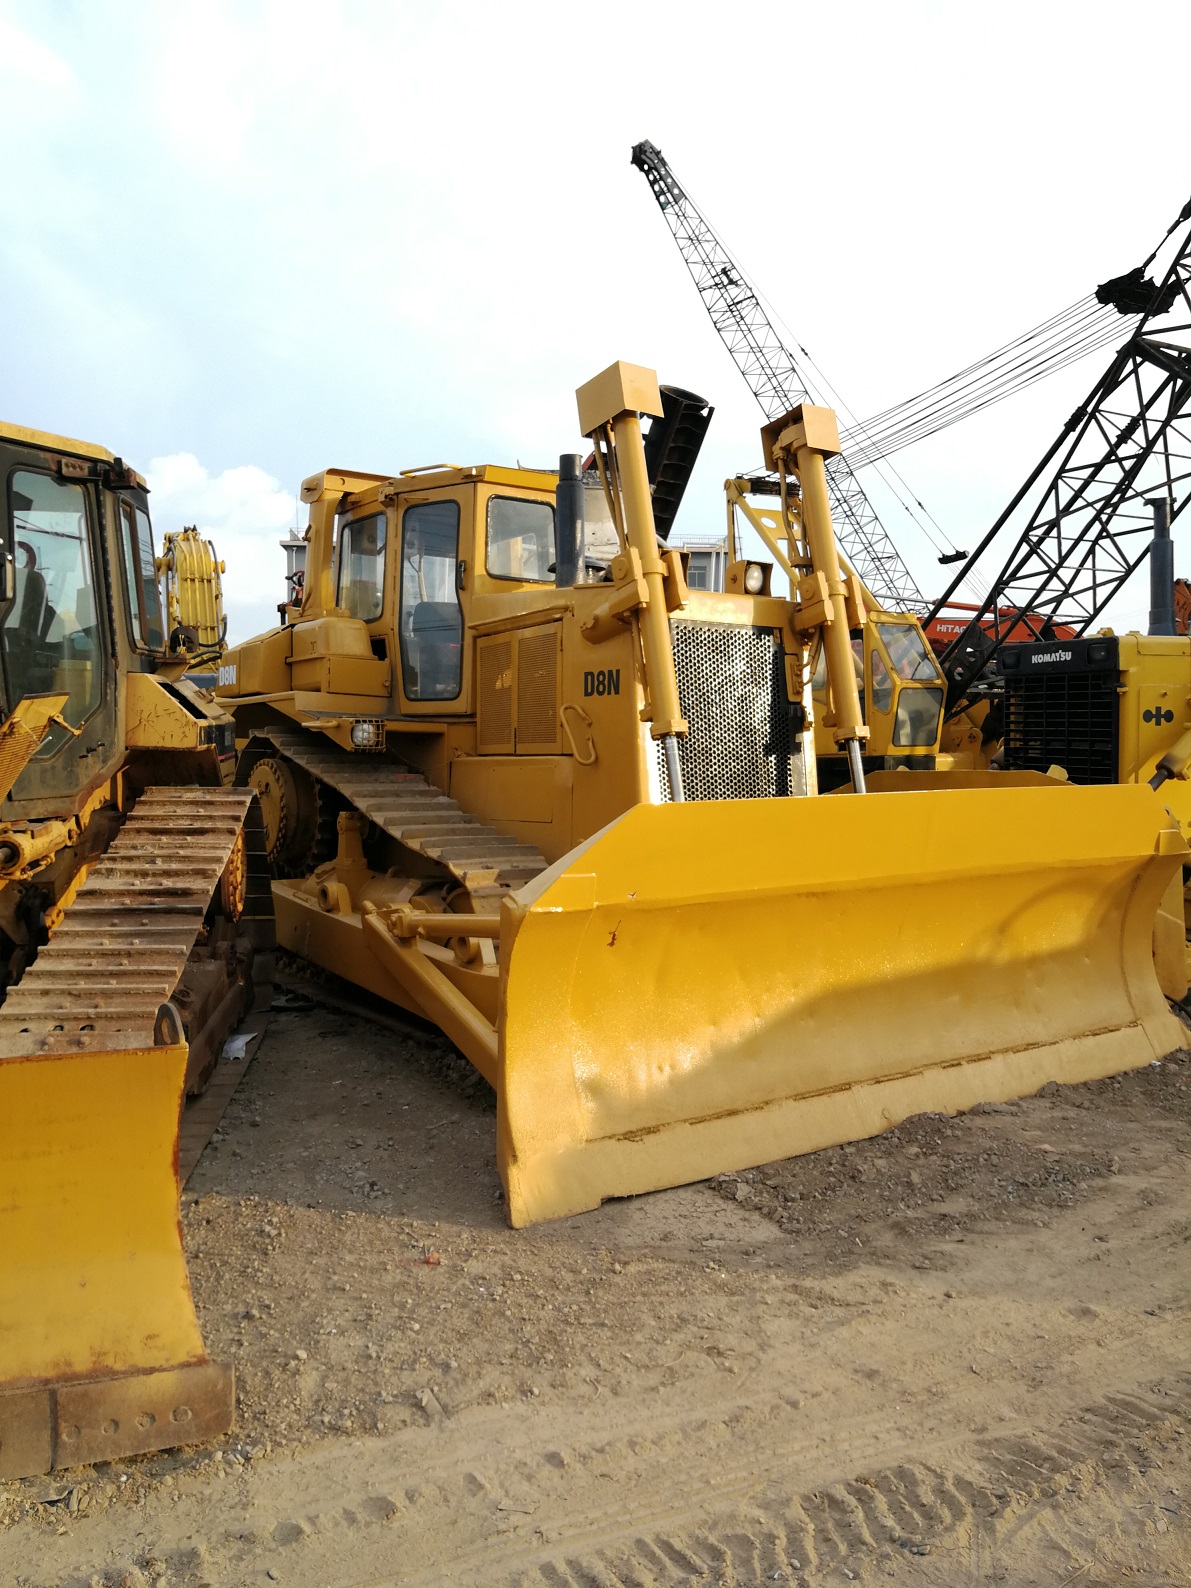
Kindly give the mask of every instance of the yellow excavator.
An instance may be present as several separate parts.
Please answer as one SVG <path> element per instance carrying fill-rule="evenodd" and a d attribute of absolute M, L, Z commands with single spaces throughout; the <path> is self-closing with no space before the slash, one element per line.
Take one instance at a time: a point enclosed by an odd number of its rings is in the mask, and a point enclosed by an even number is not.
<path fill-rule="evenodd" d="M 499 1165 L 514 1225 L 579 1212 L 610 1196 L 646 1191 L 877 1133 L 920 1110 L 951 1111 L 1146 1064 L 1182 1041 L 1154 970 L 1154 921 L 1191 851 L 1149 786 L 1074 788 L 1038 773 L 964 774 L 971 786 L 941 792 L 868 792 L 854 641 L 865 633 L 864 591 L 836 553 L 823 468 L 840 446 L 833 413 L 806 404 L 765 427 L 762 447 L 781 494 L 766 540 L 771 561 L 730 566 L 725 594 L 688 589 L 681 554 L 657 536 L 646 451 L 665 407 L 653 372 L 619 362 L 578 391 L 580 430 L 592 441 L 599 488 L 588 493 L 577 456 L 553 471 L 441 465 L 391 476 L 328 468 L 302 485 L 310 516 L 304 595 L 295 619 L 225 653 L 217 693 L 235 714 L 240 781 L 261 797 L 280 944 L 439 1025 L 497 1090 Z M 893 619 L 879 649 L 890 670 L 885 707 L 937 728 L 942 684 Z M 816 796 L 815 732 L 826 733 L 849 774 L 838 793 Z M 582 524 L 605 535 L 607 555 L 593 559 Z"/>
<path fill-rule="evenodd" d="M 227 566 L 217 555 L 213 542 L 205 538 L 194 525 L 164 533 L 162 554 L 156 561 L 156 572 L 164 590 L 167 630 L 173 648 L 192 653 L 188 670 L 193 681 L 202 686 L 214 684 L 217 665 L 226 647 L 227 623 L 222 601 L 222 578 Z"/>
<path fill-rule="evenodd" d="M 235 786 L 232 720 L 185 676 L 190 652 L 171 646 L 160 597 L 145 481 L 118 458 L 99 446 L 5 424 L 0 439 L 6 493 L 0 531 L 0 1479 L 206 1439 L 229 1428 L 233 1409 L 232 1369 L 207 1359 L 192 1301 L 179 1227 L 178 1143 L 182 1095 L 201 1091 L 238 1019 L 267 995 L 272 973 L 272 908 L 260 815 L 250 791 Z"/>

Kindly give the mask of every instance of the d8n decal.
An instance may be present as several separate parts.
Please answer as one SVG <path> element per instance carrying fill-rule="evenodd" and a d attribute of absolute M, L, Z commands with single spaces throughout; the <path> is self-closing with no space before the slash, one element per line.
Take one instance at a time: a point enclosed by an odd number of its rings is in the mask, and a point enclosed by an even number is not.
<path fill-rule="evenodd" d="M 583 692 L 585 697 L 612 695 L 620 695 L 620 668 L 584 672 Z"/>

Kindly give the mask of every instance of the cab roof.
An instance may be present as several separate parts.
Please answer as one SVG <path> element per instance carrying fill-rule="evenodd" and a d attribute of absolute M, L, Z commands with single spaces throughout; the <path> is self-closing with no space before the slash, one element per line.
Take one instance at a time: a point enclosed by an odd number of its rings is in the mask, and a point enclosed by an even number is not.
<path fill-rule="evenodd" d="M 13 441 L 20 445 L 44 450 L 48 452 L 82 457 L 103 463 L 115 464 L 118 460 L 110 451 L 99 445 L 28 427 L 21 426 L 0 420 L 0 440 Z M 137 471 L 129 469 L 129 473 L 134 477 L 141 487 L 147 489 L 147 483 Z"/>
<path fill-rule="evenodd" d="M 318 500 L 324 489 L 338 481 L 340 490 L 346 488 L 350 505 L 357 506 L 378 499 L 389 500 L 398 495 L 415 494 L 426 490 L 480 482 L 530 490 L 553 492 L 558 474 L 553 470 L 492 465 L 461 466 L 450 464 L 437 464 L 389 475 L 370 474 L 349 469 L 328 468 L 302 482 L 302 499 L 307 502 Z"/>
<path fill-rule="evenodd" d="M 98 445 L 31 428 L 21 426 L 0 420 L 0 438 L 13 440 L 21 444 L 42 448 L 50 451 L 71 454 L 111 463 L 115 461 L 114 455 L 105 448 Z"/>

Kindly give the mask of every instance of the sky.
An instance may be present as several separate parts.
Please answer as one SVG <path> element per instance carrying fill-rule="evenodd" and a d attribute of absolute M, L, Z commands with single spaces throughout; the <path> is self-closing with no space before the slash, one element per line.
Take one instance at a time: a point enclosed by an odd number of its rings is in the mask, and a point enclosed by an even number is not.
<path fill-rule="evenodd" d="M 678 523 L 690 535 L 720 531 L 723 478 L 758 459 L 759 411 L 711 326 L 629 148 L 649 137 L 794 334 L 857 415 L 872 413 L 944 377 L 1143 259 L 1191 193 L 1185 114 L 1174 70 L 1191 45 L 1191 8 L 1182 0 L 1152 0 L 1130 25 L 1106 2 L 958 3 L 707 4 L 371 3 L 0 0 L 0 140 L 5 151 L 6 218 L 0 230 L 0 417 L 105 444 L 149 476 L 157 533 L 197 521 L 223 557 L 233 640 L 271 625 L 284 589 L 280 538 L 297 522 L 301 478 L 330 466 L 382 473 L 434 462 L 552 464 L 579 447 L 573 389 L 618 357 L 647 366 L 714 402 L 717 413 Z M 1014 493 L 1107 361 L 1104 353 L 897 456 L 898 469 L 953 544 L 970 547 Z M 916 522 L 865 472 L 865 484 L 922 589 L 939 590 L 944 572 Z M 1124 597 L 1117 621 L 1144 622 L 1145 588 Z"/>

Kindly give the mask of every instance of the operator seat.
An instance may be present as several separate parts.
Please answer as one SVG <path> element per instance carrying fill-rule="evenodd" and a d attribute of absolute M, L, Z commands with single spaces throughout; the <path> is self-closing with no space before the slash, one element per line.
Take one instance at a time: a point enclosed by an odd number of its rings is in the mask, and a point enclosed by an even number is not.
<path fill-rule="evenodd" d="M 410 628 L 416 662 L 418 699 L 452 699 L 458 695 L 461 684 L 462 614 L 457 602 L 422 601 L 412 609 Z"/>

